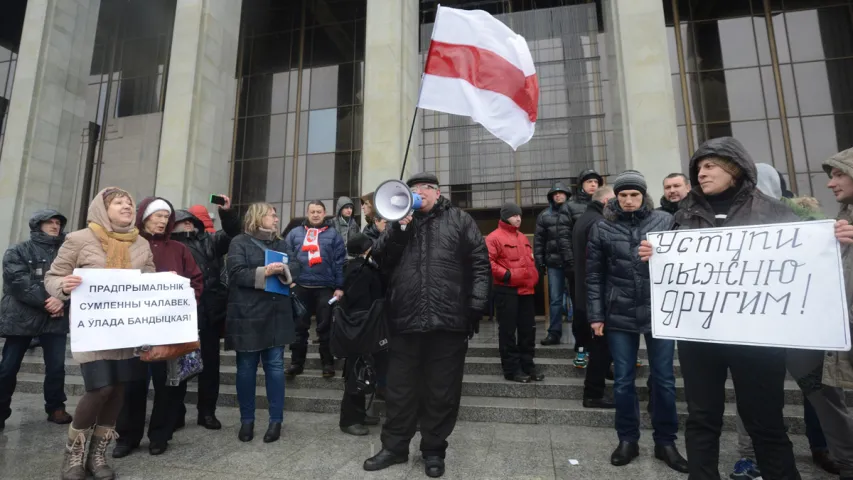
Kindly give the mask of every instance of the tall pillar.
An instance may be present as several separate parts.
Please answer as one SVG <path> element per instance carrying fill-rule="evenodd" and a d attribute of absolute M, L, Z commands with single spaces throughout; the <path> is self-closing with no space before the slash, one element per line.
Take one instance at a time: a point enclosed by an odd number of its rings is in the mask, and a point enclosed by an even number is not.
<path fill-rule="evenodd" d="M 156 195 L 167 198 L 180 209 L 198 203 L 207 204 L 210 194 L 228 192 L 233 138 L 236 83 L 236 64 L 242 0 L 178 0 L 172 42 L 155 190 Z"/>
<path fill-rule="evenodd" d="M 616 174 L 626 168 L 638 170 L 646 177 L 649 193 L 656 201 L 662 194 L 662 180 L 669 173 L 682 171 L 681 164 L 668 47 L 662 0 L 606 0 L 605 7 L 609 63 L 613 87 L 614 103 L 613 123 L 617 158 L 611 164 L 611 174 Z"/>
<path fill-rule="evenodd" d="M 23 238 L 29 232 L 28 221 L 33 212 L 42 208 L 55 208 L 71 218 L 81 160 L 83 134 L 87 127 L 86 110 L 86 92 L 91 64 L 100 0 L 28 0 L 7 123 L 7 127 L 0 165 L 0 228 L 0 251 Z"/>
<path fill-rule="evenodd" d="M 408 137 L 417 102 L 421 74 L 418 48 L 419 2 L 415 0 L 369 0 L 367 4 L 366 35 L 362 170 L 361 189 L 364 193 L 372 191 L 384 180 L 399 177 Z M 407 172 L 417 173 L 419 160 L 418 151 L 420 132 L 416 124 L 407 164 Z"/>

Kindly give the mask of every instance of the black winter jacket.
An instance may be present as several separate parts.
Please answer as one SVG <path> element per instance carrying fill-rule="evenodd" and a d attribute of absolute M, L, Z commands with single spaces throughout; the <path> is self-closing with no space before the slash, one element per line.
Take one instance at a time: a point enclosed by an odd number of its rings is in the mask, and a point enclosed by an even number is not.
<path fill-rule="evenodd" d="M 670 201 L 663 195 L 660 200 L 660 207 L 658 207 L 658 210 L 661 210 L 671 214 L 671 215 L 675 215 L 679 208 L 680 202 L 674 202 Z"/>
<path fill-rule="evenodd" d="M 574 224 L 572 236 L 573 242 L 573 251 L 577 253 L 574 271 L 575 279 L 575 291 L 571 293 L 574 300 L 573 305 L 576 310 L 586 311 L 587 306 L 586 303 L 587 291 L 586 287 L 587 261 L 587 247 L 590 231 L 594 225 L 603 219 L 603 210 L 604 206 L 601 202 L 593 201 L 588 205 L 584 214 L 579 217 L 578 221 Z"/>
<path fill-rule="evenodd" d="M 204 284 L 199 307 L 199 329 L 218 328 L 225 319 L 227 307 L 228 290 L 222 279 L 222 270 L 225 266 L 225 257 L 228 252 L 232 238 L 240 234 L 240 223 L 238 213 L 234 210 L 226 210 L 220 209 L 219 212 L 223 230 L 211 234 L 205 231 L 203 222 L 191 213 L 185 210 L 176 211 L 175 223 L 191 220 L 197 231 L 172 233 L 170 238 L 183 244 L 188 247 L 203 276 Z"/>
<path fill-rule="evenodd" d="M 328 224 L 339 233 L 343 240 L 344 246 L 352 236 L 359 232 L 359 227 L 353 215 L 348 218 L 341 217 L 341 210 L 348 205 L 352 207 L 354 205 L 350 197 L 342 196 L 336 201 L 336 213 L 332 220 Z"/>
<path fill-rule="evenodd" d="M 295 342 L 295 325 L 290 296 L 269 293 L 264 290 L 265 277 L 257 269 L 265 267 L 265 251 L 253 241 L 253 237 L 243 233 L 232 239 L 227 258 L 229 281 L 229 292 L 226 325 L 225 349 L 245 352 L 260 351 L 268 348 L 286 345 Z M 284 240 L 276 239 L 264 241 L 258 240 L 268 248 L 288 255 L 291 274 L 295 279 L 300 274 L 302 267 Z"/>
<path fill-rule="evenodd" d="M 45 302 L 50 296 L 44 288 L 44 277 L 54 260 L 65 237 L 64 230 L 67 219 L 55 210 L 40 210 L 33 215 L 29 222 L 31 239 L 13 246 L 6 251 L 3 261 L 3 296 L 0 305 L 0 336 L 36 336 L 42 334 L 65 334 L 69 333 L 68 316 L 68 304 L 66 303 L 63 317 L 52 318 L 45 308 Z M 51 237 L 41 231 L 41 223 L 52 218 L 59 218 L 63 230 L 58 237 Z"/>
<path fill-rule="evenodd" d="M 367 311 L 375 301 L 384 298 L 385 291 L 378 265 L 373 261 L 359 256 L 350 261 L 345 268 L 344 277 L 344 295 L 342 299 L 347 312 Z"/>
<path fill-rule="evenodd" d="M 412 222 L 403 231 L 398 223 L 390 224 L 374 244 L 372 254 L 388 279 L 386 297 L 386 315 L 390 330 L 396 334 L 437 331 L 468 332 L 477 327 L 471 321 L 487 310 L 491 281 L 491 269 L 486 244 L 476 224 L 469 214 L 451 205 L 449 200 L 441 196 L 435 206 L 427 213 L 416 211 Z"/>
<path fill-rule="evenodd" d="M 583 186 L 584 181 L 594 178 L 598 180 L 599 186 L 601 186 L 603 179 L 594 169 L 586 169 L 581 171 L 577 178 L 576 189 L 576 193 L 567 204 L 570 211 L 573 223 L 577 223 L 578 219 L 585 213 L 587 207 L 592 201 L 592 196 L 584 191 Z"/>
<path fill-rule="evenodd" d="M 574 260 L 572 248 L 572 229 L 573 223 L 568 206 L 568 202 L 558 205 L 553 201 L 553 195 L 558 192 L 564 192 L 567 196 L 571 194 L 563 183 L 557 182 L 548 193 L 549 207 L 542 211 L 537 218 L 534 236 L 534 257 L 537 268 L 547 267 L 552 268 L 563 268 L 566 274 L 574 268 Z"/>
<path fill-rule="evenodd" d="M 364 229 L 362 233 L 368 237 L 375 242 L 379 237 L 381 233 L 373 223 L 369 223 Z"/>
<path fill-rule="evenodd" d="M 650 280 L 648 263 L 640 261 L 638 251 L 640 242 L 645 239 L 648 232 L 672 230 L 673 217 L 666 212 L 651 209 L 652 202 L 647 195 L 645 204 L 635 212 L 624 212 L 620 207 L 617 199 L 613 199 L 605 206 L 604 219 L 593 226 L 587 249 L 587 306 L 589 323 L 605 322 L 605 329 L 635 333 L 647 333 L 651 331 L 651 313 Z"/>
<path fill-rule="evenodd" d="M 689 174 L 692 187 L 687 196 L 679 204 L 680 208 L 675 217 L 676 229 L 712 228 L 716 226 L 715 215 L 698 182 L 698 162 L 711 155 L 732 160 L 743 170 L 744 175 L 738 186 L 734 187 L 738 189 L 727 216 L 721 226 L 742 226 L 794 222 L 801 220 L 785 203 L 761 193 L 756 187 L 757 175 L 755 164 L 741 143 L 732 137 L 722 137 L 707 141 L 697 149 L 690 161 Z"/>

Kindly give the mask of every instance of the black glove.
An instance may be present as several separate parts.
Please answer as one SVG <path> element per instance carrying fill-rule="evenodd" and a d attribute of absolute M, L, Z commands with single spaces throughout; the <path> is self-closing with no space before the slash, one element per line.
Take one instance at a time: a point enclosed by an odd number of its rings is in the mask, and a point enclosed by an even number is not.
<path fill-rule="evenodd" d="M 480 323 L 482 319 L 483 315 L 479 312 L 471 311 L 469 314 L 469 324 L 468 339 L 470 340 L 474 335 L 479 333 L 480 328 Z"/>

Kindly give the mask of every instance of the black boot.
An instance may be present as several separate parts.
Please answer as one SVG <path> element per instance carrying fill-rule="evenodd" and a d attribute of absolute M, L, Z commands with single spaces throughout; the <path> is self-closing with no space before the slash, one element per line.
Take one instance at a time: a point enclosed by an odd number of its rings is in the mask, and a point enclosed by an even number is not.
<path fill-rule="evenodd" d="M 812 456 L 813 462 L 819 467 L 830 474 L 839 475 L 840 473 L 840 469 L 834 460 L 826 450 L 812 450 Z"/>
<path fill-rule="evenodd" d="M 254 434 L 254 421 L 249 423 L 245 423 L 241 424 L 241 427 L 238 434 L 238 439 L 242 442 L 248 442 L 252 441 Z"/>
<path fill-rule="evenodd" d="M 611 401 L 606 400 L 602 398 L 583 398 L 583 408 L 608 409 L 615 409 L 615 404 Z"/>
<path fill-rule="evenodd" d="M 297 375 L 299 375 L 303 373 L 304 369 L 303 365 L 299 364 L 291 364 L 285 371 L 285 375 L 289 377 L 293 377 Z"/>
<path fill-rule="evenodd" d="M 541 345 L 545 346 L 556 345 L 560 344 L 560 338 L 549 333 L 540 343 Z"/>
<path fill-rule="evenodd" d="M 332 364 L 325 364 L 327 365 L 323 365 L 322 372 L 322 377 L 325 378 L 331 378 L 335 377 L 335 372 L 334 365 Z"/>
<path fill-rule="evenodd" d="M 149 445 L 149 454 L 153 456 L 157 456 L 165 453 L 168 448 L 167 442 L 156 442 L 152 441 Z"/>
<path fill-rule="evenodd" d="M 681 456 L 675 445 L 655 445 L 655 457 L 665 463 L 673 470 L 683 473 L 688 473 L 688 461 Z"/>
<path fill-rule="evenodd" d="M 519 372 L 514 374 L 506 374 L 504 379 L 511 381 L 521 383 L 525 383 L 525 384 L 530 382 L 530 377 Z"/>
<path fill-rule="evenodd" d="M 201 415 L 198 417 L 197 424 L 207 429 L 212 430 L 219 430 L 222 426 L 220 421 L 212 414 L 207 415 Z"/>
<path fill-rule="evenodd" d="M 363 467 L 365 471 L 379 471 L 394 465 L 408 462 L 408 455 L 399 455 L 384 448 L 378 453 L 365 461 Z"/>
<path fill-rule="evenodd" d="M 135 449 L 139 447 L 139 443 L 129 443 L 117 441 L 112 454 L 112 458 L 122 458 L 127 456 L 131 454 Z"/>
<path fill-rule="evenodd" d="M 535 382 L 543 381 L 545 377 L 545 375 L 539 371 L 537 367 L 533 367 L 528 373 L 531 382 L 532 381 L 537 381 Z"/>
<path fill-rule="evenodd" d="M 369 430 L 366 426 L 359 424 L 356 424 L 345 427 L 340 427 L 341 431 L 347 434 L 355 436 L 364 436 L 370 434 Z"/>
<path fill-rule="evenodd" d="M 268 429 L 263 438 L 263 443 L 271 443 L 279 440 L 282 426 L 281 422 L 271 422 L 268 427 Z"/>
<path fill-rule="evenodd" d="M 634 442 L 621 441 L 611 456 L 611 464 L 615 466 L 623 466 L 628 464 L 639 455 L 638 443 Z"/>
<path fill-rule="evenodd" d="M 445 472 L 445 466 L 444 459 L 440 457 L 436 456 L 429 456 L 424 458 L 425 468 L 425 473 L 428 477 L 433 478 L 437 478 L 442 477 Z"/>

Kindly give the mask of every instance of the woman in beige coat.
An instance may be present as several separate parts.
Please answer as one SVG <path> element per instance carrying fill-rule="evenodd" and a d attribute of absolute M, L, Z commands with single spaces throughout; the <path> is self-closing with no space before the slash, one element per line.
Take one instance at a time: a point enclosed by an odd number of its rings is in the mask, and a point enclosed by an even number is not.
<path fill-rule="evenodd" d="M 123 400 L 124 384 L 146 374 L 143 365 L 134 356 L 132 348 L 91 352 L 75 352 L 72 357 L 79 362 L 86 392 L 77 405 L 73 422 L 69 428 L 62 471 L 62 480 L 85 480 L 88 473 L 98 480 L 114 479 L 115 474 L 106 461 L 106 449 L 112 439 L 116 437 L 114 428 Z M 135 204 L 129 192 L 113 187 L 100 191 L 90 204 L 87 217 L 88 227 L 68 235 L 44 280 L 48 294 L 65 301 L 83 279 L 72 274 L 75 268 L 139 269 L 144 273 L 155 272 L 155 267 L 148 241 L 141 237 L 135 227 Z M 87 459 L 84 464 L 87 436 L 91 432 Z"/>

